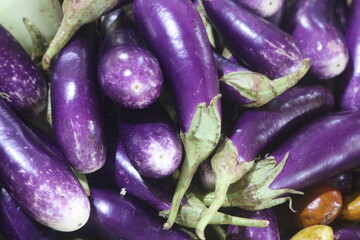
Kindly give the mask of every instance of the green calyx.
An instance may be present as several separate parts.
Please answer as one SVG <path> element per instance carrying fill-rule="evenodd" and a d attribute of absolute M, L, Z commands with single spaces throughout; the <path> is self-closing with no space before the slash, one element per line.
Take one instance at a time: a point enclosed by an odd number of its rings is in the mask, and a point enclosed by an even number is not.
<path fill-rule="evenodd" d="M 218 80 L 230 86 L 240 93 L 244 97 L 253 101 L 249 103 L 241 106 L 245 107 L 254 108 L 259 107 L 267 103 L 299 82 L 302 78 L 307 72 L 311 64 L 310 60 L 306 58 L 307 59 L 302 60 L 300 68 L 298 70 L 283 77 L 272 80 L 262 74 L 254 72 L 236 72 L 225 75 Z"/>
<path fill-rule="evenodd" d="M 206 103 L 199 103 L 196 110 L 188 131 L 180 134 L 181 139 L 183 143 L 185 151 L 185 158 L 180 173 L 180 175 L 172 202 L 172 206 L 170 211 L 168 220 L 164 225 L 164 229 L 169 229 L 174 223 L 180 206 L 181 200 L 189 187 L 192 179 L 199 166 L 210 154 L 216 146 L 220 138 L 221 126 L 221 120 L 218 108 L 218 101 L 221 96 L 220 94 L 213 98 L 208 107 L 207 108 Z"/>
<path fill-rule="evenodd" d="M 90 188 L 87 180 L 86 175 L 79 172 L 72 168 L 71 168 L 73 172 L 77 178 L 80 184 L 83 188 L 87 196 L 90 196 Z"/>
<path fill-rule="evenodd" d="M 239 180 L 239 181 L 232 185 L 224 202 L 223 207 L 238 207 L 242 209 L 252 211 L 266 209 L 283 203 L 289 200 L 289 206 L 291 210 L 291 197 L 278 197 L 284 194 L 303 194 L 302 192 L 290 189 L 279 189 L 273 190 L 269 188 L 270 185 L 277 176 L 280 173 L 284 166 L 289 154 L 288 152 L 278 165 L 273 157 L 267 157 L 266 159 L 255 162 L 253 168 Z M 206 205 L 210 205 L 214 200 L 214 193 L 210 193 L 205 196 L 203 200 Z"/>

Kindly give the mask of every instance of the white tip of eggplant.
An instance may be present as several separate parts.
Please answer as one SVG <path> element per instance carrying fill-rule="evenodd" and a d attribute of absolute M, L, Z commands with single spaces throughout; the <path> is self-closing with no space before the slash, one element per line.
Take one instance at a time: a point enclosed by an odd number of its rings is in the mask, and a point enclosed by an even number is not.
<path fill-rule="evenodd" d="M 346 67 L 349 58 L 347 54 L 341 53 L 329 60 L 325 62 L 325 61 L 318 65 L 318 67 L 317 67 L 314 62 L 313 69 L 310 70 L 315 74 L 315 75 L 321 79 L 329 79 L 337 76 L 343 72 Z"/>
<path fill-rule="evenodd" d="M 261 1 L 258 11 L 259 14 L 263 17 L 269 17 L 275 14 L 281 7 L 283 3 L 283 0 L 264 0 L 266 1 Z"/>

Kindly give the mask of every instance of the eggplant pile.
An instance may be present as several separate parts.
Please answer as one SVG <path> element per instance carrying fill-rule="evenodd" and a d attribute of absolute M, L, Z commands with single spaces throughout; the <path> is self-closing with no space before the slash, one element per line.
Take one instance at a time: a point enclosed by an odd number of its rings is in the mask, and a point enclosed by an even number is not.
<path fill-rule="evenodd" d="M 39 18 L 33 21 L 21 16 L 32 40 L 33 52 L 26 51 L 12 33 L 18 28 L 10 13 L 0 21 L 0 239 L 22 240 L 49 239 L 121 240 L 244 239 L 254 240 L 311 239 L 359 239 L 360 201 L 359 183 L 360 155 L 360 38 L 360 0 L 299 0 L 295 1 L 273 0 L 137 0 L 55 0 L 57 6 L 62 3 L 62 20 L 54 27 L 58 30 L 50 42 L 36 25 L 48 18 L 37 12 L 28 14 Z M 21 0 L 13 0 L 14 7 L 19 7 Z"/>

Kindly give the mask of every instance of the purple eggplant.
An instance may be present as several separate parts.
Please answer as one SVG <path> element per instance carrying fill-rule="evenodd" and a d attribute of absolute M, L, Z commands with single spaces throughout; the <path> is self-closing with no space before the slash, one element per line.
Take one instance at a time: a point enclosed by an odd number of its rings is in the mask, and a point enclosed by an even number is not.
<path fill-rule="evenodd" d="M 165 226 L 166 230 L 172 226 L 178 212 L 181 200 L 189 186 L 198 166 L 208 157 L 215 147 L 220 137 L 221 127 L 221 116 L 219 86 L 214 59 L 212 55 L 212 50 L 201 18 L 191 2 L 187 0 L 134 0 L 134 13 L 136 25 L 144 40 L 158 60 L 171 89 L 174 99 L 181 132 L 181 137 L 185 151 L 185 156 L 177 186 L 173 199 L 170 215 Z"/>
<path fill-rule="evenodd" d="M 214 200 L 197 225 L 197 232 L 200 237 L 213 213 L 215 213 L 222 205 L 225 200 L 229 186 L 243 177 L 253 166 L 258 154 L 270 143 L 286 137 L 292 131 L 304 125 L 319 116 L 326 114 L 332 109 L 334 101 L 331 92 L 324 87 L 317 85 L 301 86 L 292 88 L 262 107 L 257 109 L 244 111 L 239 117 L 236 122 L 230 138 L 225 140 L 216 151 L 211 160 L 211 166 L 213 173 L 209 172 L 210 167 L 202 167 L 206 172 L 200 174 L 207 180 L 206 184 L 215 186 Z M 216 180 L 212 185 L 210 182 L 211 178 Z M 207 161 L 202 164 L 209 164 Z M 216 178 L 211 177 L 214 174 Z"/>
<path fill-rule="evenodd" d="M 227 240 L 240 240 L 244 239 L 249 240 L 280 240 L 280 236 L 278 227 L 275 213 L 272 208 L 256 211 L 245 211 L 237 209 L 236 215 L 244 217 L 251 218 L 261 219 L 269 221 L 269 225 L 267 227 L 261 228 L 246 227 L 230 225 L 227 231 Z"/>
<path fill-rule="evenodd" d="M 79 0 L 75 1 L 71 0 L 63 0 L 62 7 L 64 15 L 61 24 L 44 55 L 42 59 L 42 66 L 45 70 L 49 68 L 52 60 L 66 44 L 80 27 L 88 23 L 95 21 L 103 15 L 114 10 L 118 7 L 125 5 L 129 0 Z"/>
<path fill-rule="evenodd" d="M 31 116 L 36 115 L 46 108 L 47 102 L 47 87 L 45 81 L 27 53 L 21 46 L 19 42 L 3 27 L 0 24 L 0 98 L 3 98 L 13 111 L 22 116 Z"/>
<path fill-rule="evenodd" d="M 162 219 L 153 211 L 134 199 L 127 195 L 121 195 L 118 191 L 95 189 L 91 189 L 91 194 L 90 198 L 91 206 L 91 214 L 88 222 L 85 227 L 86 231 L 96 235 L 100 239 L 108 240 L 106 239 L 141 240 L 156 240 L 158 239 L 179 240 L 192 239 L 185 233 L 177 229 L 173 229 L 166 231 L 162 229 Z"/>
<path fill-rule="evenodd" d="M 250 10 L 254 12 L 262 17 L 269 17 L 273 15 L 278 12 L 281 8 L 284 2 L 284 0 L 232 0 L 235 2 L 242 5 Z"/>
<path fill-rule="evenodd" d="M 336 222 L 336 221 L 330 225 L 333 229 L 334 233 L 334 239 L 339 240 L 360 240 L 360 224 L 355 222 L 356 223 L 342 222 L 340 221 Z"/>
<path fill-rule="evenodd" d="M 90 173 L 95 171 L 102 167 L 106 159 L 106 149 L 101 108 L 101 101 L 96 74 L 94 45 L 90 42 L 93 36 L 92 24 L 80 30 L 78 33 L 61 52 L 57 58 L 52 70 L 51 85 L 51 97 L 52 119 L 53 126 L 58 142 L 66 157 L 66 159 L 74 169 L 82 173 Z"/>
<path fill-rule="evenodd" d="M 341 191 L 341 193 L 347 193 L 351 192 L 354 179 L 354 172 L 352 171 L 348 171 L 332 177 L 325 182 L 333 186 Z"/>
<path fill-rule="evenodd" d="M 344 72 L 343 78 L 339 84 L 342 89 L 340 96 L 340 108 L 344 110 L 349 109 L 355 109 L 359 108 L 360 91 L 360 30 L 358 26 L 358 22 L 360 21 L 360 0 L 353 0 L 351 5 L 349 14 L 347 30 L 346 35 L 346 42 L 349 50 L 350 58 L 349 64 Z"/>
<path fill-rule="evenodd" d="M 118 122 L 119 134 L 127 154 L 132 163 L 141 175 L 151 178 L 163 178 L 169 176 L 174 173 L 179 166 L 182 159 L 182 145 L 176 129 L 170 117 L 164 108 L 160 104 L 156 103 L 155 104 L 145 109 L 137 110 L 123 109 L 118 116 Z"/>
<path fill-rule="evenodd" d="M 99 52 L 98 75 L 99 80 L 102 91 L 105 95 L 115 102 L 124 107 L 131 108 L 144 108 L 149 106 L 155 102 L 160 95 L 163 81 L 162 74 L 159 64 L 155 57 L 146 49 L 142 45 L 140 41 L 133 30 L 117 28 L 106 35 Z"/>
<path fill-rule="evenodd" d="M 333 18 L 335 0 L 301 0 L 296 2 L 289 21 L 290 22 L 288 30 L 296 40 L 303 52 L 304 56 L 310 58 L 312 64 L 309 71 L 315 76 L 320 79 L 330 79 L 340 74 L 345 68 L 348 62 L 349 56 L 346 44 L 341 32 L 336 25 Z"/>
<path fill-rule="evenodd" d="M 246 67 L 253 71 L 261 73 L 272 79 L 283 77 L 299 69 L 303 60 L 308 63 L 308 59 L 304 59 L 301 51 L 293 38 L 288 34 L 265 20 L 242 7 L 237 5 L 231 0 L 213 0 L 211 1 L 203 1 L 204 7 L 208 16 L 216 28 L 221 34 L 230 50 L 239 61 Z"/>
<path fill-rule="evenodd" d="M 35 239 L 42 240 L 51 240 L 60 239 L 59 234 L 55 231 L 48 228 L 38 223 L 25 214 L 14 201 L 10 195 L 4 188 L 0 188 L 1 189 L 0 196 L 0 232 L 6 239 L 19 240 Z"/>
<path fill-rule="evenodd" d="M 90 208 L 88 199 L 84 191 L 70 168 L 63 164 L 54 153 L 50 151 L 43 144 L 33 133 L 30 129 L 26 127 L 6 105 L 2 99 L 0 102 L 0 160 L 1 164 L 0 173 L 0 180 L 5 188 L 24 211 L 37 221 L 44 225 L 60 231 L 73 231 L 83 226 L 86 222 L 90 213 Z"/>

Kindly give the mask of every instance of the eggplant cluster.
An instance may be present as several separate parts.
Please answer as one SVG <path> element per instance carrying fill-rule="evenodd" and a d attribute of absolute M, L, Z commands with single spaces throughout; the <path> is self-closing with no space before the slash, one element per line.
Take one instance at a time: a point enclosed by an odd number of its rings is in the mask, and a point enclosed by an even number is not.
<path fill-rule="evenodd" d="M 358 239 L 360 228 L 356 223 L 360 218 L 359 200 L 360 116 L 359 106 L 360 92 L 360 31 L 356 23 L 360 21 L 360 0 L 300 0 L 294 1 L 272 0 L 89 0 L 63 0 L 63 20 L 49 45 L 38 28 L 28 20 L 24 20 L 35 45 L 42 41 L 46 49 L 41 60 L 31 57 L 0 20 L 0 234 L 6 239 L 171 239 Z"/>

